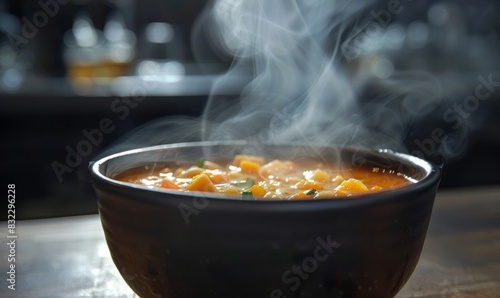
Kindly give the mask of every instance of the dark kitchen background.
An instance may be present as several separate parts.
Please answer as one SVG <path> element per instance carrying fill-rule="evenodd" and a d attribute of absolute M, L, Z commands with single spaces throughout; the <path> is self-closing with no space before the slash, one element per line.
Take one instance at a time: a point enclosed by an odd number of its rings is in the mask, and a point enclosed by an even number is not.
<path fill-rule="evenodd" d="M 206 0 L 70 0 L 10 1 L 0 0 L 0 120 L 2 164 L 1 180 L 4 185 L 16 183 L 16 213 L 18 219 L 37 218 L 95 213 L 97 209 L 87 170 L 90 161 L 100 152 L 140 125 L 167 116 L 197 117 L 201 115 L 214 83 L 230 66 L 233 58 L 214 43 L 214 37 L 206 28 L 206 20 L 199 15 L 210 2 Z M 494 0 L 462 1 L 384 1 L 369 6 L 350 24 L 357 35 L 345 34 L 343 44 L 348 45 L 349 38 L 363 45 L 340 51 L 339 56 L 346 70 L 359 85 L 360 103 L 377 104 L 372 99 L 392 88 L 385 85 L 399 71 L 415 71 L 430 74 L 442 89 L 440 95 L 425 102 L 408 102 L 410 111 L 413 103 L 426 112 L 413 120 L 403 141 L 409 151 L 441 162 L 438 157 L 427 155 L 438 151 L 440 130 L 451 136 L 444 148 L 448 156 L 441 188 L 467 187 L 500 184 L 500 18 L 500 3 Z M 234 78 L 217 90 L 221 98 L 235 101 L 248 79 L 249 73 Z M 387 16 L 378 13 L 397 3 L 402 8 L 400 13 Z M 485 99 L 477 100 L 478 85 L 489 94 Z"/>

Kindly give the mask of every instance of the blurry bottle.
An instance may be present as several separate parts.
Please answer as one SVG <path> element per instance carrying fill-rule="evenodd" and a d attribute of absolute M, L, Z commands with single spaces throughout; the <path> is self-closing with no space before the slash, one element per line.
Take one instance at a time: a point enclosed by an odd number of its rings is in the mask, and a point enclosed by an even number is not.
<path fill-rule="evenodd" d="M 182 42 L 182 37 L 179 28 L 173 24 L 160 22 L 154 22 L 146 25 L 144 32 L 144 36 L 142 45 L 142 58 L 160 61 L 172 60 L 180 62 L 184 62 L 186 53 L 186 49 Z"/>
<path fill-rule="evenodd" d="M 102 61 L 105 53 L 104 48 L 104 40 L 102 34 L 94 26 L 89 16 L 84 13 L 80 13 L 75 17 L 72 29 L 66 32 L 64 38 L 65 49 L 64 50 L 64 59 L 66 66 L 66 74 L 76 88 L 82 90 L 90 88 L 92 84 L 91 78 L 95 77 L 98 73 L 97 69 L 100 61 Z"/>
<path fill-rule="evenodd" d="M 67 69 L 67 76 L 71 81 L 77 91 L 88 93 L 94 83 L 104 84 L 109 82 L 114 78 L 126 74 L 134 57 L 135 37 L 131 31 L 126 29 L 125 23 L 122 17 L 117 13 L 111 14 L 106 23 L 103 31 L 96 29 L 88 15 L 82 13 L 76 16 L 74 21 L 73 28 L 66 33 L 64 38 L 65 48 L 64 58 Z"/>
<path fill-rule="evenodd" d="M 135 49 L 136 39 L 134 33 L 126 28 L 125 20 L 119 13 L 115 12 L 111 14 L 106 23 L 104 29 L 106 57 L 103 66 L 108 76 L 113 77 L 121 76 L 126 74 L 135 55 Z"/>

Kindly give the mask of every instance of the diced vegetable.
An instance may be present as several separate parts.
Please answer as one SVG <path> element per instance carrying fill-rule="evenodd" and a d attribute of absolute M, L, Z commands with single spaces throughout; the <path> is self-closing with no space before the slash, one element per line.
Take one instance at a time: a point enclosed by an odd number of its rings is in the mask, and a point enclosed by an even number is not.
<path fill-rule="evenodd" d="M 174 173 L 174 176 L 179 177 L 179 175 L 185 171 L 186 170 L 182 168 L 178 168 Z"/>
<path fill-rule="evenodd" d="M 229 182 L 229 178 L 226 172 L 216 171 L 209 171 L 205 172 L 207 173 L 210 179 L 214 184 L 218 184 L 227 183 Z"/>
<path fill-rule="evenodd" d="M 324 171 L 319 169 L 316 169 L 309 178 L 311 180 L 318 182 L 322 182 L 322 183 L 326 182 L 331 181 L 332 178 Z"/>
<path fill-rule="evenodd" d="M 238 154 L 240 155 L 235 155 L 235 156 L 233 160 L 233 165 L 239 166 L 242 160 L 245 160 L 253 162 L 259 164 L 257 165 L 262 165 L 265 163 L 265 159 L 261 156 L 248 155 L 242 154 Z"/>
<path fill-rule="evenodd" d="M 245 191 L 241 193 L 241 198 L 245 200 L 252 200 L 254 198 L 252 192 L 250 191 Z"/>
<path fill-rule="evenodd" d="M 290 161 L 274 160 L 262 166 L 259 173 L 262 178 L 267 179 L 281 179 L 285 180 L 294 174 L 296 174 L 296 168 L 294 164 Z"/>
<path fill-rule="evenodd" d="M 180 178 L 192 178 L 195 176 L 199 175 L 204 172 L 205 172 L 205 169 L 196 167 L 192 167 L 188 169 L 184 171 L 183 171 L 177 175 Z"/>
<path fill-rule="evenodd" d="M 307 191 L 303 191 L 298 193 L 297 193 L 291 196 L 291 199 L 295 200 L 296 199 L 312 199 L 315 197 L 312 195 L 306 194 L 309 192 Z"/>
<path fill-rule="evenodd" d="M 241 196 L 241 190 L 236 187 L 232 185 L 228 184 L 225 184 L 220 187 L 218 187 L 218 191 L 220 194 L 234 196 Z"/>
<path fill-rule="evenodd" d="M 255 174 L 259 171 L 260 167 L 260 165 L 259 164 L 249 160 L 241 160 L 239 167 L 240 167 L 242 172 L 244 173 Z"/>
<path fill-rule="evenodd" d="M 281 199 L 302 200 L 343 197 L 385 190 L 405 185 L 410 183 L 406 178 L 389 171 L 375 171 L 370 168 L 355 167 L 347 168 L 334 165 L 323 164 L 314 159 L 308 160 L 302 158 L 298 161 L 284 160 L 273 160 L 267 163 L 263 156 L 237 155 L 234 159 L 232 164 L 228 162 L 220 164 L 209 160 L 201 160 L 186 162 L 178 161 L 155 168 L 146 167 L 122 174 L 116 179 L 128 182 L 140 184 L 149 188 L 155 187 L 185 191 L 192 191 L 209 192 L 229 196 L 239 197 L 245 200 L 264 199 Z"/>
<path fill-rule="evenodd" d="M 195 161 L 195 165 L 199 168 L 204 168 L 205 161 L 206 160 L 202 158 L 200 159 L 199 159 Z"/>
<path fill-rule="evenodd" d="M 332 179 L 332 181 L 335 185 L 339 185 L 341 183 L 345 180 L 343 176 L 339 175 L 336 176 L 336 177 Z"/>
<path fill-rule="evenodd" d="M 223 170 L 223 167 L 217 163 L 211 161 L 205 160 L 204 163 L 203 168 L 211 170 Z"/>
<path fill-rule="evenodd" d="M 322 190 L 323 188 L 321 184 L 317 182 L 313 181 L 305 180 L 301 180 L 301 181 L 293 185 L 293 187 L 294 187 L 301 190 L 314 189 L 318 190 Z"/>
<path fill-rule="evenodd" d="M 312 189 L 306 192 L 304 193 L 307 195 L 315 195 L 318 191 L 316 189 Z"/>
<path fill-rule="evenodd" d="M 231 181 L 237 181 L 244 180 L 246 175 L 243 174 L 239 171 L 232 171 L 228 173 L 228 176 Z"/>
<path fill-rule="evenodd" d="M 334 198 L 340 195 L 339 194 L 337 191 L 333 190 L 325 190 L 318 192 L 315 196 L 315 198 L 321 199 L 328 198 Z"/>
<path fill-rule="evenodd" d="M 253 195 L 255 197 L 264 197 L 267 192 L 262 186 L 258 185 L 253 185 L 247 190 L 250 191 Z"/>
<path fill-rule="evenodd" d="M 180 189 L 180 187 L 175 184 L 175 183 L 168 179 L 164 179 L 161 183 L 160 186 L 161 188 L 174 189 Z"/>
<path fill-rule="evenodd" d="M 339 191 L 343 191 L 348 193 L 355 194 L 363 193 L 368 191 L 368 189 L 364 183 L 359 180 L 351 178 L 350 179 L 343 181 L 340 185 L 335 188 L 335 190 Z"/>
<path fill-rule="evenodd" d="M 200 174 L 200 175 L 193 177 L 193 178 L 192 182 L 188 185 L 187 184 L 186 190 L 191 191 L 197 191 L 212 192 L 216 192 L 217 190 L 215 186 L 210 179 L 206 174 Z"/>

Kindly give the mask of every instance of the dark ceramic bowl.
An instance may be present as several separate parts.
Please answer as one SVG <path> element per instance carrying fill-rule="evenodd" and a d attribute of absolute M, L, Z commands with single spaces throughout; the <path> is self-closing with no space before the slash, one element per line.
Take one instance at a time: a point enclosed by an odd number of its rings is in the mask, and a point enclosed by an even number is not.
<path fill-rule="evenodd" d="M 91 168 L 103 229 L 114 263 L 130 287 L 141 297 L 252 297 L 375 297 L 386 298 L 395 296 L 409 278 L 417 263 L 425 238 L 440 174 L 439 169 L 424 160 L 388 151 L 329 147 L 306 147 L 287 145 L 264 145 L 256 146 L 240 143 L 194 143 L 159 146 L 124 152 L 104 158 L 94 163 Z M 230 158 L 237 153 L 261 154 L 271 158 L 319 157 L 326 161 L 373 167 L 381 167 L 402 173 L 416 180 L 414 184 L 393 190 L 350 198 L 294 201 L 248 201 L 205 194 L 182 193 L 164 190 L 154 190 L 114 180 L 110 177 L 129 169 L 169 161 Z"/>

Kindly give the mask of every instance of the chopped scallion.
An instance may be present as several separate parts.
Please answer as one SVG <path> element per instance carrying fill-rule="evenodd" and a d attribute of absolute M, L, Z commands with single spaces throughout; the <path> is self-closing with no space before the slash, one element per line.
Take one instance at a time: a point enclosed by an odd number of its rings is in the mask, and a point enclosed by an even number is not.
<path fill-rule="evenodd" d="M 316 191 L 318 190 L 312 189 L 308 191 L 307 190 L 306 195 L 314 195 L 318 192 Z"/>
<path fill-rule="evenodd" d="M 199 168 L 203 168 L 205 163 L 205 159 L 201 158 L 202 159 L 199 159 L 195 161 L 195 165 Z"/>
<path fill-rule="evenodd" d="M 251 191 L 243 191 L 241 194 L 242 199 L 246 200 L 250 200 L 253 199 L 253 195 Z"/>

